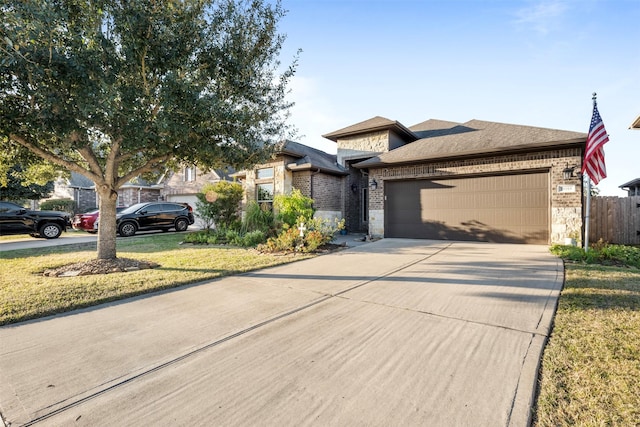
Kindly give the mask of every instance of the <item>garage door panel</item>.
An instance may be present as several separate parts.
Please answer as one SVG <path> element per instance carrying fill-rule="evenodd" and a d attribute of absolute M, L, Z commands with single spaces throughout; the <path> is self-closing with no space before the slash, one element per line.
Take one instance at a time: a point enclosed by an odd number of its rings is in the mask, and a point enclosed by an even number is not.
<path fill-rule="evenodd" d="M 392 237 L 490 241 L 547 244 L 549 239 L 549 182 L 547 173 L 535 173 L 531 174 L 507 175 L 439 180 L 385 181 L 385 236 Z"/>

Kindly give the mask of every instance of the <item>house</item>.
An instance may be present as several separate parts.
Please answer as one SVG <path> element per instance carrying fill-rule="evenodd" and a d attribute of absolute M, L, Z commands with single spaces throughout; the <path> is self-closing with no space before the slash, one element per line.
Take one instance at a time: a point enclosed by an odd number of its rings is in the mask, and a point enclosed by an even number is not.
<path fill-rule="evenodd" d="M 97 208 L 97 196 L 95 190 L 95 186 L 93 182 L 87 178 L 75 172 L 71 172 L 70 178 L 59 177 L 54 182 L 54 189 L 50 197 L 41 201 L 53 199 L 65 199 L 74 200 L 76 203 L 75 212 L 86 212 Z"/>
<path fill-rule="evenodd" d="M 619 188 L 623 189 L 623 190 L 627 191 L 627 196 L 630 197 L 636 196 L 640 196 L 640 178 L 637 178 L 633 180 L 619 186 Z"/>
<path fill-rule="evenodd" d="M 161 200 L 161 195 L 162 185 L 160 184 L 148 181 L 140 177 L 136 177 L 125 184 L 118 190 L 118 194 L 117 207 L 127 207 L 138 203 L 153 202 Z"/>
<path fill-rule="evenodd" d="M 196 218 L 196 224 L 200 225 L 196 202 L 198 201 L 197 196 L 205 184 L 214 183 L 224 180 L 229 181 L 233 179 L 231 176 L 234 170 L 230 168 L 211 170 L 206 172 L 194 166 L 184 166 L 177 171 L 168 170 L 159 181 L 161 184 L 160 199 L 173 202 L 188 203 L 194 210 L 194 214 Z"/>
<path fill-rule="evenodd" d="M 466 240 L 544 244 L 563 242 L 565 237 L 582 231 L 582 184 L 579 175 L 587 134 L 583 133 L 475 120 L 459 123 L 433 119 L 408 127 L 399 122 L 380 117 L 375 117 L 322 136 L 337 143 L 336 157 L 288 141 L 271 163 L 260 165 L 253 171 L 246 171 L 247 185 L 246 199 L 267 202 L 274 194 L 287 193 L 294 187 L 316 199 L 305 185 L 311 186 L 315 195 L 331 193 L 331 202 L 324 200 L 316 207 L 323 216 L 343 216 L 349 231 L 363 231 L 373 236 L 454 240 Z M 327 160 L 324 169 L 308 155 L 305 159 L 305 150 L 311 150 L 316 158 Z M 295 176 L 298 170 L 307 172 L 305 176 Z"/>
<path fill-rule="evenodd" d="M 128 182 L 119 189 L 117 207 L 127 207 L 137 203 L 157 201 L 163 200 L 188 203 L 196 210 L 196 195 L 206 183 L 213 183 L 223 180 L 231 180 L 230 174 L 234 171 L 230 168 L 204 172 L 197 168 L 186 166 L 177 171 L 166 171 L 157 182 L 151 182 L 139 177 Z M 54 183 L 54 190 L 51 199 L 70 199 L 76 201 L 76 212 L 85 212 L 97 209 L 99 202 L 94 182 L 75 172 L 71 172 L 70 179 L 60 177 Z"/>
<path fill-rule="evenodd" d="M 300 190 L 302 194 L 314 199 L 314 206 L 317 216 L 330 219 L 343 217 L 344 205 L 347 198 L 345 194 L 344 179 L 348 174 L 347 169 L 337 163 L 336 156 L 296 142 L 287 140 L 281 143 L 271 161 L 257 166 L 254 170 L 240 171 L 232 176 L 241 179 L 245 190 L 243 205 L 251 201 L 255 201 L 269 209 L 272 205 L 274 196 L 278 194 L 289 194 L 294 188 Z"/>

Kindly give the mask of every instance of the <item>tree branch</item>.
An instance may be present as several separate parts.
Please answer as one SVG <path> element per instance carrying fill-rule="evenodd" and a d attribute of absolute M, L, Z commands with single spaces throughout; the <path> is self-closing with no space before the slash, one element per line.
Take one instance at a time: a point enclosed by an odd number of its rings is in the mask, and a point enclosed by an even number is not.
<path fill-rule="evenodd" d="M 142 166 L 136 169 L 131 171 L 117 180 L 116 187 L 119 188 L 125 184 L 132 179 L 141 175 L 147 172 L 150 172 L 156 169 L 164 162 L 168 160 L 173 156 L 168 154 L 166 155 L 160 156 L 153 158 L 148 161 Z"/>
<path fill-rule="evenodd" d="M 110 151 L 106 159 L 105 170 L 105 178 L 108 183 L 112 183 L 115 185 L 118 172 L 118 156 L 122 139 L 118 138 L 112 143 Z"/>
<path fill-rule="evenodd" d="M 77 150 L 78 152 L 88 164 L 91 171 L 96 174 L 103 174 L 99 164 L 94 152 L 90 148 L 85 146 Z"/>
<path fill-rule="evenodd" d="M 102 176 L 99 174 L 93 173 L 80 166 L 76 163 L 64 159 L 47 150 L 43 149 L 37 145 L 29 141 L 25 138 L 23 136 L 11 133 L 9 134 L 9 138 L 32 152 L 49 161 L 65 168 L 72 172 L 76 172 L 90 179 L 95 183 L 101 182 Z"/>

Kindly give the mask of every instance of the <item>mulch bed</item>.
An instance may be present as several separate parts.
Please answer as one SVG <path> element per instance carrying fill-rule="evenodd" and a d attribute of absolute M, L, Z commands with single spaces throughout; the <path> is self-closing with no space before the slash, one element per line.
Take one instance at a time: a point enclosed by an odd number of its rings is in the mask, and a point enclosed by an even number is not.
<path fill-rule="evenodd" d="M 160 267 L 157 263 L 126 258 L 115 258 L 117 259 L 107 260 L 97 259 L 84 262 L 67 265 L 54 269 L 49 269 L 44 271 L 44 276 L 55 277 L 68 277 L 126 272 Z"/>

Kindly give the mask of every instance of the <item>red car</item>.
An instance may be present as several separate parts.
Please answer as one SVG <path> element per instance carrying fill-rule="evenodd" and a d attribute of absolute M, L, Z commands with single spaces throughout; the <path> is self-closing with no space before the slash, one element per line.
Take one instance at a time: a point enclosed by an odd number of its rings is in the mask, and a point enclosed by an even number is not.
<path fill-rule="evenodd" d="M 94 222 L 98 219 L 99 215 L 99 210 L 94 210 L 81 214 L 76 214 L 72 221 L 72 225 L 73 229 L 78 230 L 82 230 L 91 233 L 98 233 L 97 227 L 94 229 Z M 119 207 L 116 209 L 118 213 L 119 212 L 126 208 L 122 207 Z"/>
<path fill-rule="evenodd" d="M 97 233 L 97 230 L 94 230 L 94 221 L 98 218 L 99 214 L 99 210 L 95 210 L 81 214 L 76 214 L 72 221 L 72 225 L 73 229 L 78 230 L 82 230 L 91 233 Z"/>

